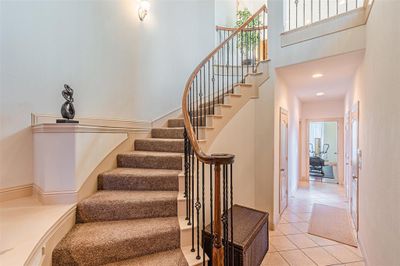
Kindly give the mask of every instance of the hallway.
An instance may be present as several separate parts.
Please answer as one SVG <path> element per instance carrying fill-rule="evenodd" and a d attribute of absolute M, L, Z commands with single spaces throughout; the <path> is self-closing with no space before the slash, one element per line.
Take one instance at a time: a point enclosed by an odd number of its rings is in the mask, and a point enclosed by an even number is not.
<path fill-rule="evenodd" d="M 311 216 L 313 203 L 319 203 L 342 208 L 346 208 L 348 203 L 345 197 L 345 192 L 343 187 L 335 184 L 316 182 L 305 183 L 299 183 L 299 187 L 294 196 L 290 197 L 288 207 L 284 212 L 276 231 L 270 231 L 270 248 L 262 264 L 264 266 L 276 266 L 291 265 L 295 266 L 318 265 L 333 265 L 364 266 L 362 255 L 359 249 L 330 240 L 307 234 L 309 220 Z"/>

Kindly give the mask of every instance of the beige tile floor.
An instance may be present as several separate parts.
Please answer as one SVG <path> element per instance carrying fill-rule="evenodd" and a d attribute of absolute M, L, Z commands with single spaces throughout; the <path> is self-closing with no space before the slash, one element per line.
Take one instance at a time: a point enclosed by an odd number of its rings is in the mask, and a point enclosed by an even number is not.
<path fill-rule="evenodd" d="M 344 195 L 344 191 L 343 187 L 338 185 L 318 182 L 312 182 L 308 183 L 301 183 L 295 195 L 289 199 L 288 207 L 284 212 L 275 231 L 270 231 L 270 248 L 262 263 L 262 266 L 280 266 L 335 265 L 358 266 L 364 266 L 363 258 L 359 249 L 330 240 L 311 235 L 307 233 L 308 223 L 311 216 L 312 207 L 314 203 L 319 203 L 342 208 L 347 208 L 348 203 Z"/>

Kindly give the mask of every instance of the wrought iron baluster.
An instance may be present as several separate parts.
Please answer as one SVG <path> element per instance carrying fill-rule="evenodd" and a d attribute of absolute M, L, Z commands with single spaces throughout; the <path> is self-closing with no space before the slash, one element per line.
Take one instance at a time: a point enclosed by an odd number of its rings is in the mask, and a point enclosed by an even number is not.
<path fill-rule="evenodd" d="M 215 78 L 214 67 L 215 69 L 214 62 L 214 56 L 212 56 L 212 114 L 214 114 L 215 110 Z"/>
<path fill-rule="evenodd" d="M 207 95 L 208 101 L 208 112 L 206 113 L 210 114 L 211 110 L 211 97 L 210 99 L 211 95 L 210 95 L 211 90 L 210 73 L 210 59 L 208 62 L 208 80 L 207 84 L 208 90 L 208 97 Z"/>
<path fill-rule="evenodd" d="M 226 69 L 227 73 L 226 78 L 226 93 L 228 93 L 229 87 L 229 63 L 230 49 L 229 40 L 227 43 L 227 52 Z M 221 96 L 224 97 L 225 93 L 224 91 L 224 94 Z"/>
<path fill-rule="evenodd" d="M 192 198 L 191 196 L 192 202 L 191 200 L 192 218 L 191 228 L 192 236 L 192 245 L 191 252 L 195 252 L 194 243 L 194 226 L 195 222 L 194 217 L 194 151 L 192 148 L 192 166 L 191 185 L 192 193 L 191 191 Z"/>
<path fill-rule="evenodd" d="M 230 236 L 231 246 L 232 266 L 234 266 L 234 240 L 233 236 L 234 233 L 233 228 L 234 230 L 233 223 L 233 219 L 234 221 L 233 214 L 233 164 L 230 164 L 230 204 L 231 213 L 230 218 L 230 232 L 231 232 Z"/>
<path fill-rule="evenodd" d="M 244 73 L 243 58 L 243 41 L 244 39 L 243 30 L 241 30 L 240 34 L 240 38 L 241 46 L 240 44 L 241 50 L 241 83 L 244 83 Z"/>
<path fill-rule="evenodd" d="M 288 0 L 288 25 L 289 23 L 288 27 L 288 30 L 291 30 L 291 0 Z"/>
<path fill-rule="evenodd" d="M 231 92 L 233 93 L 234 77 L 234 67 L 235 69 L 234 62 L 234 41 L 233 43 L 234 38 L 232 38 L 231 41 L 231 70 L 232 68 L 231 73 L 232 73 L 231 80 Z"/>
<path fill-rule="evenodd" d="M 184 196 L 186 205 L 185 212 L 185 220 L 188 220 L 188 193 L 187 188 L 188 170 L 188 140 L 186 128 L 184 128 L 184 134 L 183 132 L 184 138 L 184 165 L 185 183 Z"/>
<path fill-rule="evenodd" d="M 339 4 L 338 0 L 336 0 L 336 15 L 340 14 L 339 13 Z"/>
<path fill-rule="evenodd" d="M 331 17 L 330 16 L 330 11 L 329 13 L 330 9 L 329 0 L 327 0 L 327 18 Z"/>
<path fill-rule="evenodd" d="M 199 171 L 200 171 L 199 166 L 199 160 L 197 157 L 196 172 L 196 202 L 195 204 L 196 212 L 197 228 L 196 226 L 197 240 L 197 254 L 196 259 L 200 259 L 199 242 L 200 237 L 199 237 L 200 217 L 199 219 L 201 205 L 199 199 L 199 180 L 200 176 Z"/>
<path fill-rule="evenodd" d="M 205 186 L 204 182 L 205 178 L 205 166 L 203 161 L 202 164 L 202 205 L 201 203 L 202 211 L 202 242 L 204 243 L 203 235 L 205 231 L 205 199 L 204 201 L 205 194 L 204 192 Z M 203 265 L 205 265 L 205 255 L 204 244 L 203 247 Z"/>
<path fill-rule="evenodd" d="M 321 0 L 319 0 L 319 20 L 321 20 Z"/>
<path fill-rule="evenodd" d="M 311 12 L 311 17 L 310 22 L 313 23 L 313 4 L 314 0 L 311 0 L 311 10 L 310 14 Z"/>

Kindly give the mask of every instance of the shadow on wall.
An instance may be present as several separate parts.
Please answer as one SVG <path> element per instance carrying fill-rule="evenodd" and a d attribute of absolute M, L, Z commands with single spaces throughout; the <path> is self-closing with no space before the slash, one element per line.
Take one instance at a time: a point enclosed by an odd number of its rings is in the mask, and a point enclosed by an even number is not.
<path fill-rule="evenodd" d="M 0 188 L 7 188 L 17 186 L 25 185 L 33 183 L 33 140 L 31 127 L 29 126 L 19 131 L 0 140 Z"/>

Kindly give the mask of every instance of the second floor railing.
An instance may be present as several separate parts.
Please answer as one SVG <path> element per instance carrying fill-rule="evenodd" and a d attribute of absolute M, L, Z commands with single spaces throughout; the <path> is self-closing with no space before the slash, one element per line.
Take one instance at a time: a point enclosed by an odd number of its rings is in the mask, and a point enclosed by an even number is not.
<path fill-rule="evenodd" d="M 266 24 L 265 15 L 268 9 L 264 5 L 237 29 L 230 30 L 230 34 L 204 59 L 200 63 L 191 74 L 185 85 L 182 101 L 182 111 L 185 125 L 184 138 L 184 158 L 186 213 L 186 219 L 191 228 L 192 236 L 191 251 L 195 253 L 198 260 L 205 257 L 205 250 L 209 250 L 205 243 L 212 243 L 211 252 L 208 253 L 213 266 L 234 265 L 234 236 L 233 232 L 234 220 L 232 210 L 234 194 L 233 173 L 234 154 L 208 154 L 202 150 L 200 143 L 206 137 L 204 132 L 208 130 L 207 122 L 210 117 L 218 114 L 217 110 L 225 106 L 225 95 L 234 94 L 236 87 L 245 82 L 246 75 L 255 71 L 258 63 L 267 58 L 262 45 L 266 39 Z M 207 231 L 211 234 L 211 241 L 204 238 Z M 202 245 L 203 252 L 199 251 Z"/>
<path fill-rule="evenodd" d="M 294 29 L 308 25 L 313 23 L 319 21 L 365 6 L 365 0 L 285 0 L 285 8 L 286 12 L 285 17 L 285 29 L 286 31 Z"/>

